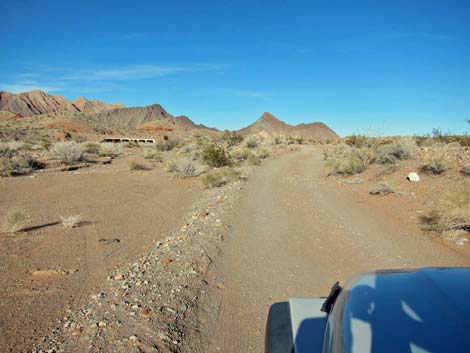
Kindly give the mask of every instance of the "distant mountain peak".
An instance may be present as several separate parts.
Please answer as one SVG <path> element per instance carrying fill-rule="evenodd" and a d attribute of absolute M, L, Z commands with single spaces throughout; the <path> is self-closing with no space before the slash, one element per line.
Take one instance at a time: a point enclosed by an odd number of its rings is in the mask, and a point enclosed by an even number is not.
<path fill-rule="evenodd" d="M 79 112 L 94 113 L 105 111 L 111 109 L 124 107 L 123 105 L 114 103 L 110 104 L 96 100 L 89 100 L 84 97 L 80 97 L 72 101 L 68 100 L 62 96 L 58 95 L 51 95 L 39 90 L 33 90 L 16 94 L 5 92 L 0 92 L 0 110 L 8 111 L 26 116 L 55 113 L 77 113 Z"/>

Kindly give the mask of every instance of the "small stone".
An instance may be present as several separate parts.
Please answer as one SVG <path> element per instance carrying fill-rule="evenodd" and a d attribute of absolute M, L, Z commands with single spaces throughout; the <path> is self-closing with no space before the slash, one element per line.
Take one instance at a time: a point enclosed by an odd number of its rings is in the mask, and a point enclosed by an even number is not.
<path fill-rule="evenodd" d="M 173 260 L 168 258 L 166 258 L 162 260 L 162 262 L 164 265 L 168 265 L 173 262 Z"/>
<path fill-rule="evenodd" d="M 98 324 L 99 327 L 106 327 L 107 326 L 106 322 L 102 321 L 101 320 Z"/>
<path fill-rule="evenodd" d="M 140 311 L 139 316 L 143 318 L 149 318 L 151 315 L 149 310 L 148 309 L 144 309 Z"/>
<path fill-rule="evenodd" d="M 115 275 L 114 278 L 114 279 L 119 281 L 124 279 L 124 275 L 121 273 L 119 273 Z"/>
<path fill-rule="evenodd" d="M 216 284 L 216 287 L 219 289 L 224 289 L 225 287 L 226 286 L 222 283 L 220 282 Z"/>
<path fill-rule="evenodd" d="M 418 174 L 414 172 L 408 174 L 407 179 L 408 180 L 412 182 L 419 182 L 420 180 L 420 178 Z"/>

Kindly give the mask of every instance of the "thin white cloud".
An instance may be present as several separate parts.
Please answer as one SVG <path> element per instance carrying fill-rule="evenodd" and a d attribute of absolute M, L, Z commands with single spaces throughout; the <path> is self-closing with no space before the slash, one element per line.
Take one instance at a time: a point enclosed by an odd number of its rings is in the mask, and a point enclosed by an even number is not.
<path fill-rule="evenodd" d="M 218 71 L 222 69 L 224 65 L 216 64 L 193 64 L 195 65 L 177 66 L 149 65 L 137 65 L 107 69 L 93 69 L 77 70 L 77 71 L 65 74 L 61 79 L 68 80 L 120 80 L 118 81 L 147 79 L 171 75 L 174 74 L 183 73 L 211 71 Z"/>

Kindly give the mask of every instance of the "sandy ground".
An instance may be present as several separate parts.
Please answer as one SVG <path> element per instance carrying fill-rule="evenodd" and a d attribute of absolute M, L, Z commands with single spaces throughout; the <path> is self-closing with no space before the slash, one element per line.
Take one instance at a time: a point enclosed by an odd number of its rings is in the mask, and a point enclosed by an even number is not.
<path fill-rule="evenodd" d="M 223 252 L 213 269 L 213 276 L 224 285 L 223 290 L 214 290 L 206 299 L 206 305 L 202 311 L 202 322 L 206 323 L 206 339 L 204 352 L 263 352 L 265 323 L 268 310 L 272 303 L 285 300 L 290 297 L 323 296 L 327 295 L 332 284 L 337 280 L 344 281 L 358 273 L 380 269 L 411 268 L 426 266 L 470 266 L 470 257 L 468 252 L 437 239 L 431 239 L 420 231 L 415 212 L 408 210 L 408 217 L 402 208 L 406 208 L 406 196 L 399 202 L 386 203 L 386 198 L 377 201 L 344 187 L 339 187 L 337 182 L 325 179 L 325 172 L 320 148 L 306 146 L 302 152 L 289 154 L 259 169 L 245 187 L 229 223 L 231 229 L 223 246 Z"/>
<path fill-rule="evenodd" d="M 159 168 L 148 171 L 129 171 L 126 160 L 118 160 L 107 166 L 94 166 L 74 172 L 38 173 L 32 177 L 0 178 L 0 216 L 16 204 L 27 210 L 30 216 L 30 231 L 0 236 L 0 283 L 0 347 L 2 352 L 28 351 L 50 331 L 52 323 L 66 314 L 67 310 L 79 307 L 88 299 L 89 294 L 99 292 L 109 273 L 116 267 L 134 261 L 140 254 L 148 252 L 168 231 L 180 223 L 182 215 L 187 213 L 193 203 L 199 198 L 202 191 L 198 180 L 169 179 L 169 175 Z M 57 222 L 61 216 L 66 216 L 80 214 L 84 222 L 79 228 L 65 229 Z"/>

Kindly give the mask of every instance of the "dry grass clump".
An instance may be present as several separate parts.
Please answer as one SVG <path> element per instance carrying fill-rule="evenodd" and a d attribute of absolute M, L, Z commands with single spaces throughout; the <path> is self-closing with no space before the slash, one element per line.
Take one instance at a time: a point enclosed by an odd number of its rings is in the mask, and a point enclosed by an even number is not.
<path fill-rule="evenodd" d="M 372 188 L 369 192 L 372 195 L 378 195 L 383 196 L 395 192 L 393 188 L 390 186 L 384 183 L 381 183 Z"/>
<path fill-rule="evenodd" d="M 167 171 L 175 174 L 179 177 L 193 177 L 198 176 L 205 171 L 204 166 L 197 161 L 195 161 L 187 157 L 183 157 L 178 159 L 169 161 L 166 167 Z"/>
<path fill-rule="evenodd" d="M 82 218 L 81 215 L 71 215 L 66 217 L 62 216 L 59 218 L 61 218 L 61 222 L 64 228 L 69 229 L 73 228 L 78 227 L 80 226 L 82 222 Z"/>
<path fill-rule="evenodd" d="M 430 230 L 442 233 L 448 231 L 459 230 L 470 231 L 470 190 L 459 190 L 459 191 L 449 194 L 444 200 L 437 204 L 437 207 L 432 212 L 429 218 L 427 219 Z"/>
<path fill-rule="evenodd" d="M 231 168 L 218 171 L 206 174 L 202 176 L 202 181 L 204 186 L 208 188 L 220 187 L 229 183 L 240 179 L 240 172 Z"/>
<path fill-rule="evenodd" d="M 369 164 L 373 162 L 375 158 L 375 153 L 373 149 L 364 147 L 358 148 L 351 147 L 345 144 L 339 144 L 329 149 L 324 152 L 324 157 L 327 161 L 327 165 L 331 168 L 330 174 L 337 175 L 352 175 L 362 173 L 368 168 Z"/>
<path fill-rule="evenodd" d="M 117 157 L 123 153 L 123 148 L 122 144 L 118 143 L 100 143 L 99 148 L 98 155 L 102 157 L 110 157 L 114 158 Z"/>
<path fill-rule="evenodd" d="M 85 161 L 85 155 L 86 149 L 84 145 L 74 142 L 58 142 L 53 144 L 50 150 L 51 154 L 55 157 L 59 159 L 64 163 L 70 165 L 80 162 Z"/>
<path fill-rule="evenodd" d="M 457 151 L 454 146 L 448 145 L 442 147 L 434 148 L 429 149 L 425 154 L 424 159 L 423 171 L 427 171 L 436 174 L 441 174 L 446 171 L 456 166 L 457 160 Z"/>
<path fill-rule="evenodd" d="M 6 233 L 13 233 L 18 231 L 22 229 L 27 225 L 29 218 L 28 213 L 22 208 L 17 206 L 11 209 L 6 215 L 1 225 L 2 231 Z"/>
<path fill-rule="evenodd" d="M 152 169 L 147 165 L 142 163 L 140 163 L 136 161 L 130 161 L 129 164 L 129 169 L 132 170 L 148 170 Z"/>

